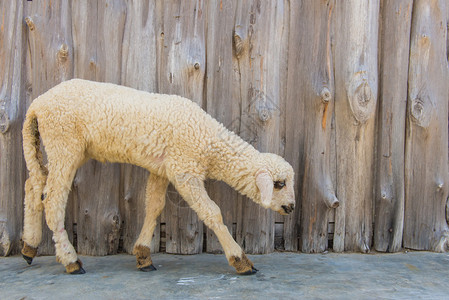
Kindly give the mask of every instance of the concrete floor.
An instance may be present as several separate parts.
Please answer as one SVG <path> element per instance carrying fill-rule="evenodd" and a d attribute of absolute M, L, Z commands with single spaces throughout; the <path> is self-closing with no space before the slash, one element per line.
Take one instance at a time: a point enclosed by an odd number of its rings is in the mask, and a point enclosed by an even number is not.
<path fill-rule="evenodd" d="M 57 264 L 54 257 L 36 257 L 31 267 L 19 256 L 0 258 L 0 299 L 192 299 L 449 299 L 449 255 L 425 252 L 410 252 L 395 254 L 321 254 L 275 253 L 267 255 L 249 255 L 259 272 L 252 276 L 238 276 L 227 263 L 224 255 L 203 254 L 190 256 L 159 254 L 153 255 L 153 261 L 158 271 L 146 273 L 135 270 L 135 257 L 128 255 L 118 255 L 103 257 L 80 256 L 87 273 L 83 275 L 71 275 L 64 273 L 63 265 Z"/>

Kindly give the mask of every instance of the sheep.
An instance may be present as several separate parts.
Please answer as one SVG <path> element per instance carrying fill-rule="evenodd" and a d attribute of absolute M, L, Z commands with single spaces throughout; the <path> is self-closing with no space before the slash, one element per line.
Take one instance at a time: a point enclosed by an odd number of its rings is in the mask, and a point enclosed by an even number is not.
<path fill-rule="evenodd" d="M 42 216 L 44 209 L 46 221 L 53 234 L 57 261 L 64 265 L 68 274 L 81 274 L 85 272 L 64 227 L 65 206 L 76 170 L 89 159 L 133 164 L 147 169 L 150 173 L 146 189 L 144 224 L 133 249 L 137 262 L 137 268 L 145 272 L 155 270 L 150 255 L 150 245 L 157 218 L 165 207 L 165 196 L 167 187 L 170 181 L 179 193 L 200 218 L 217 236 L 229 263 L 239 274 L 246 275 L 255 274 L 257 270 L 230 234 L 222 219 L 220 208 L 209 198 L 203 182 L 208 178 L 223 181 L 264 208 L 269 208 L 283 215 L 291 213 L 295 206 L 294 185 L 294 172 L 292 166 L 281 157 L 270 153 L 261 153 L 225 127 L 190 100 L 175 95 L 155 94 L 113 84 L 73 79 L 59 84 L 35 99 L 28 109 L 23 128 L 23 150 L 29 176 L 25 184 L 25 198 L 23 242 L 22 256 L 31 265 L 42 237 Z M 40 149 L 41 139 L 47 156 L 47 165 L 43 164 L 43 155 Z"/>

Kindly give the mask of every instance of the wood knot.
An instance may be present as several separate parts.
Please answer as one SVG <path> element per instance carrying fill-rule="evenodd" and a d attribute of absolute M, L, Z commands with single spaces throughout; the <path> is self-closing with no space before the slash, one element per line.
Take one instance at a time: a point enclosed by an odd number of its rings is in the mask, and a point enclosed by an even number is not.
<path fill-rule="evenodd" d="M 194 67 L 197 71 L 198 70 L 200 69 L 200 65 L 197 61 L 194 65 Z"/>
<path fill-rule="evenodd" d="M 267 109 L 263 109 L 259 111 L 259 119 L 263 122 L 267 122 L 271 117 L 270 111 Z"/>
<path fill-rule="evenodd" d="M 364 82 L 357 88 L 356 92 L 358 104 L 361 106 L 366 107 L 372 99 L 371 89 L 367 83 L 368 82 Z"/>
<path fill-rule="evenodd" d="M 25 21 L 30 31 L 34 31 L 35 29 L 35 25 L 31 17 L 29 17 L 29 16 L 25 18 Z"/>
<path fill-rule="evenodd" d="M 233 36 L 233 43 L 235 52 L 235 56 L 238 58 L 243 54 L 244 50 L 244 43 L 245 37 L 243 29 L 241 26 L 236 26 Z"/>
<path fill-rule="evenodd" d="M 374 85 L 372 86 L 369 84 L 367 72 L 363 71 L 364 72 L 357 72 L 352 79 L 349 85 L 348 92 L 348 96 L 349 102 L 353 115 L 358 122 L 358 123 L 363 124 L 371 117 L 375 110 L 376 102 L 376 97 L 377 91 L 373 89 Z"/>
<path fill-rule="evenodd" d="M 64 43 L 64 44 L 61 45 L 58 51 L 57 58 L 58 56 L 58 60 L 60 63 L 64 63 L 67 59 L 69 51 L 68 50 L 68 45 Z"/>
<path fill-rule="evenodd" d="M 431 114 L 430 107 L 431 105 L 429 97 L 421 96 L 416 98 L 411 101 L 410 109 L 410 113 L 412 121 L 416 124 L 422 127 L 426 127 L 429 126 L 431 118 L 430 116 Z"/>
<path fill-rule="evenodd" d="M 120 228 L 120 216 L 118 214 L 114 214 L 112 217 L 112 230 L 114 231 L 118 231 Z"/>
<path fill-rule="evenodd" d="M 422 116 L 424 108 L 422 103 L 421 103 L 420 99 L 417 99 L 412 105 L 412 114 L 415 119 L 419 119 Z"/>
<path fill-rule="evenodd" d="M 0 109 L 0 131 L 3 135 L 4 134 L 8 131 L 10 125 L 10 121 L 7 113 L 5 109 Z"/>
<path fill-rule="evenodd" d="M 320 95 L 321 99 L 323 103 L 329 103 L 331 100 L 332 96 L 330 90 L 326 87 L 325 87 L 321 90 Z"/>

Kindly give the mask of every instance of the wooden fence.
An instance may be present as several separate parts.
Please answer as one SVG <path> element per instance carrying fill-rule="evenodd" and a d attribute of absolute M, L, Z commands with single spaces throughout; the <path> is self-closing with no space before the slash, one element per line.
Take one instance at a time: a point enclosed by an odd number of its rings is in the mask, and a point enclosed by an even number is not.
<path fill-rule="evenodd" d="M 21 128 L 26 109 L 33 99 L 58 83 L 74 77 L 116 83 L 147 91 L 182 95 L 200 104 L 205 110 L 260 150 L 281 154 L 293 165 L 296 172 L 297 209 L 292 216 L 283 217 L 258 206 L 220 182 L 207 182 L 209 194 L 222 209 L 225 223 L 247 253 L 267 253 L 277 249 L 308 252 L 337 251 L 376 251 L 394 252 L 405 248 L 440 251 L 447 250 L 449 234 L 447 221 L 448 175 L 448 30 L 449 4 L 444 0 L 247 0 L 166 0 L 129 1 L 125 0 L 52 0 L 16 1 L 0 0 L 0 251 L 3 255 L 19 252 L 22 228 L 24 184 L 27 175 L 21 148 Z M 135 166 L 99 163 L 92 160 L 78 171 L 68 201 L 66 224 L 70 236 L 80 254 L 103 255 L 131 251 L 143 221 L 144 194 L 147 172 Z M 171 187 L 167 194 L 167 204 L 155 233 L 153 251 L 189 254 L 203 252 L 220 252 L 221 248 L 213 232 L 205 226 Z M 54 254 L 50 233 L 46 227 L 40 254 Z M 337 209 L 331 207 L 335 197 L 341 202 Z"/>

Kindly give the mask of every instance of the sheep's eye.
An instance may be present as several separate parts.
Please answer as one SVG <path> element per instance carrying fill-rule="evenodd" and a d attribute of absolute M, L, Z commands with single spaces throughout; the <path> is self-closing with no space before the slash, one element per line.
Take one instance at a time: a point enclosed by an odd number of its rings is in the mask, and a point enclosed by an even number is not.
<path fill-rule="evenodd" d="M 283 189 L 281 188 L 285 187 L 286 183 L 285 185 L 285 180 L 283 181 L 275 181 L 274 184 L 274 188 L 279 189 Z"/>

